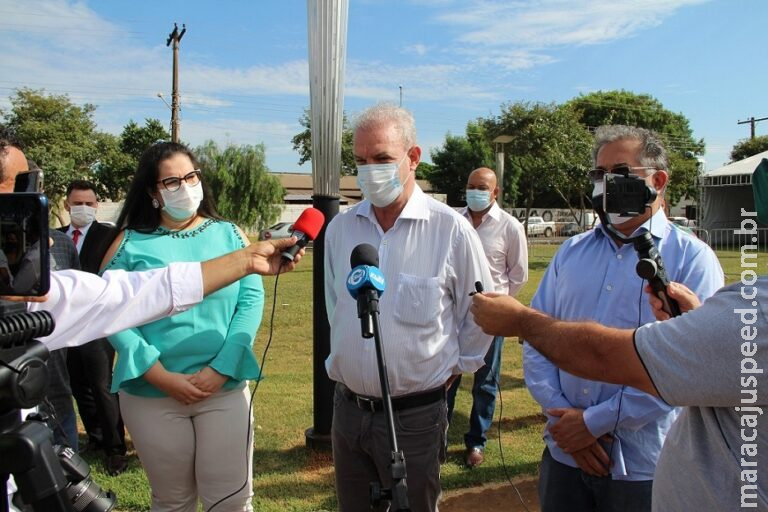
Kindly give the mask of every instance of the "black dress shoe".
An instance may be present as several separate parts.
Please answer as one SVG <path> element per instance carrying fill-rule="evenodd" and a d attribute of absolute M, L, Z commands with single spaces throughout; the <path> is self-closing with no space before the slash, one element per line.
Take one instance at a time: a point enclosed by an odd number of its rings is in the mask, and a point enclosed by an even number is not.
<path fill-rule="evenodd" d="M 127 468 L 128 464 L 125 456 L 118 454 L 108 455 L 106 461 L 106 470 L 109 475 L 116 476 L 124 472 Z"/>
<path fill-rule="evenodd" d="M 98 441 L 92 440 L 94 439 L 89 439 L 86 444 L 79 449 L 79 454 L 94 454 L 102 449 Z"/>

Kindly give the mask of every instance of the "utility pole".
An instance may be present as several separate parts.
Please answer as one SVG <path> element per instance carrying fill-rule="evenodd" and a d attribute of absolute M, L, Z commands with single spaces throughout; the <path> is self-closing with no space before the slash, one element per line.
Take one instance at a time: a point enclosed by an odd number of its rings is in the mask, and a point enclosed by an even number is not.
<path fill-rule="evenodd" d="M 402 107 L 403 93 L 403 88 L 401 84 L 399 87 L 399 106 Z"/>
<path fill-rule="evenodd" d="M 740 121 L 736 124 L 745 124 L 749 123 L 751 128 L 751 134 L 750 139 L 754 139 L 756 135 L 755 132 L 755 125 L 756 123 L 764 120 L 768 120 L 768 117 L 759 118 L 757 119 L 754 117 L 750 117 L 750 118 L 744 121 Z"/>
<path fill-rule="evenodd" d="M 182 38 L 186 31 L 185 23 L 183 24 L 181 32 L 178 31 L 177 23 L 174 23 L 174 29 L 169 35 L 167 41 L 167 47 L 173 43 L 172 49 L 173 51 L 173 67 L 172 90 L 171 119 L 172 142 L 179 142 L 179 110 L 180 106 L 179 101 L 178 72 L 178 61 L 179 45 Z"/>

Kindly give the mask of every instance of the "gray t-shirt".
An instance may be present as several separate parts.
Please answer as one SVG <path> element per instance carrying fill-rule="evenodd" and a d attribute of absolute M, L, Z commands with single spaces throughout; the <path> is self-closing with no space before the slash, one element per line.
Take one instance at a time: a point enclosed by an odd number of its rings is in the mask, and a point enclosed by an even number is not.
<path fill-rule="evenodd" d="M 751 286 L 740 283 L 723 288 L 697 309 L 672 320 L 644 325 L 635 332 L 636 349 L 662 399 L 674 406 L 686 406 L 667 436 L 655 473 L 653 491 L 653 511 L 721 511 L 741 510 L 742 504 L 755 504 L 749 510 L 768 511 L 768 277 L 761 277 Z"/>

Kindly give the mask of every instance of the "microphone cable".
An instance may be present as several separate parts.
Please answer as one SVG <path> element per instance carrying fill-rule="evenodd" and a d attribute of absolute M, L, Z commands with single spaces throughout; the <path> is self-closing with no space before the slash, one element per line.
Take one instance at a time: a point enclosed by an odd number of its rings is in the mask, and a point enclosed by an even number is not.
<path fill-rule="evenodd" d="M 493 375 L 494 382 L 498 391 L 497 395 L 499 400 L 499 416 L 497 422 L 497 435 L 501 462 L 504 473 L 507 480 L 510 484 L 515 492 L 521 504 L 526 512 L 531 512 L 524 500 L 521 493 L 510 477 L 504 458 L 503 448 L 501 440 L 502 436 L 501 426 L 503 415 L 503 402 L 499 380 L 497 380 L 495 375 Z M 500 374 L 501 369 L 499 369 Z"/>
<path fill-rule="evenodd" d="M 256 382 L 250 396 L 247 419 L 246 443 L 247 448 L 252 435 L 252 425 L 253 403 L 256 392 L 263 377 L 266 361 L 266 357 L 272 341 L 274 330 L 274 319 L 276 308 L 276 303 L 278 283 L 283 267 L 288 260 L 281 258 L 281 264 L 275 277 L 275 281 L 273 291 L 273 301 L 270 316 L 269 335 L 262 356 L 259 374 L 259 378 Z M 246 449 L 245 460 L 246 476 L 244 481 L 239 488 L 215 502 L 206 512 L 210 512 L 217 506 L 238 493 L 245 488 L 248 483 L 249 458 L 250 454 L 248 449 Z"/>

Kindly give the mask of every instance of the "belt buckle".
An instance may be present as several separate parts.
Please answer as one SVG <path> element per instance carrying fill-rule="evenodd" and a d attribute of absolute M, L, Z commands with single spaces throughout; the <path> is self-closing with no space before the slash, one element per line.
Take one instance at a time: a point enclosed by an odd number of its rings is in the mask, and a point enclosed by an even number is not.
<path fill-rule="evenodd" d="M 376 412 L 375 401 L 371 399 L 358 395 L 355 396 L 356 403 L 359 408 L 364 410 L 368 410 L 371 412 Z"/>

